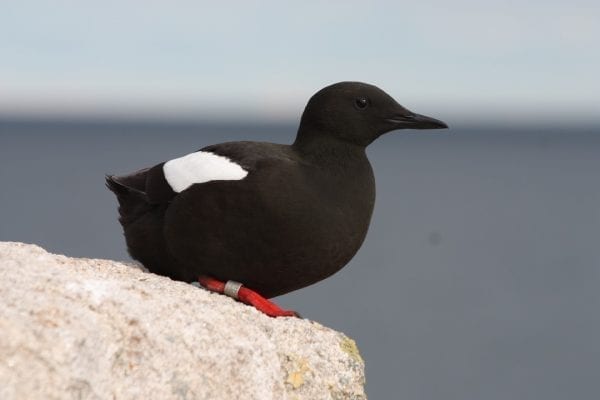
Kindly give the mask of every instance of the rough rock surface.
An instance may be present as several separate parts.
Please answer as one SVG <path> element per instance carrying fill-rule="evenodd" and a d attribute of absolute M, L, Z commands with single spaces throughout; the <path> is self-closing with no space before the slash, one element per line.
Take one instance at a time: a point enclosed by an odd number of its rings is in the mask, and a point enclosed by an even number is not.
<path fill-rule="evenodd" d="M 291 318 L 272 319 L 247 306 L 238 303 L 224 296 L 142 271 L 134 266 L 108 260 L 78 259 L 51 254 L 34 245 L 0 242 L 0 399 L 261 399 L 364 399 L 364 364 L 353 341 L 342 334 L 310 321 Z"/>

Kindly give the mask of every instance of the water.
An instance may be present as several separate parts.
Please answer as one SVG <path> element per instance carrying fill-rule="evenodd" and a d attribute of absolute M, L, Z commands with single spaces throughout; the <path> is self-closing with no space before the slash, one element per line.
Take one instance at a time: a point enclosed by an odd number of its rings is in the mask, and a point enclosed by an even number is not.
<path fill-rule="evenodd" d="M 370 398 L 435 399 L 535 399 L 596 398 L 600 392 L 600 267 L 600 127 L 487 127 L 483 125 L 435 132 L 391 133 L 368 148 L 378 184 L 377 202 L 369 235 L 357 257 L 337 275 L 321 283 L 277 299 L 280 304 L 355 338 L 367 363 L 367 390 Z M 128 259 L 116 216 L 116 200 L 104 187 L 104 173 L 125 173 L 172 158 L 213 143 L 244 139 L 291 143 L 295 132 L 293 124 L 251 126 L 212 124 L 131 123 L 98 121 L 58 122 L 0 121 L 0 239 L 37 243 L 50 251 L 74 256 Z"/>

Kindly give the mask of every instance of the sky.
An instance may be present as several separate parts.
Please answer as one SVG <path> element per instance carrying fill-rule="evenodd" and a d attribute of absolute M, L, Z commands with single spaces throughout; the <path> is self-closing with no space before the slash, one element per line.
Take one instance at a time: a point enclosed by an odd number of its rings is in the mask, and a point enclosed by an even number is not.
<path fill-rule="evenodd" d="M 419 112 L 472 119 L 528 119 L 540 117 L 563 120 L 593 119 L 600 112 L 600 3 L 596 1 L 449 1 L 390 2 L 343 1 L 322 2 L 232 1 L 214 2 L 192 1 L 104 1 L 100 2 L 24 0 L 0 3 L 0 115 L 133 116 L 234 119 L 250 118 L 284 120 L 297 117 L 310 95 L 325 85 L 344 80 L 361 80 L 378 85 L 404 105 Z"/>

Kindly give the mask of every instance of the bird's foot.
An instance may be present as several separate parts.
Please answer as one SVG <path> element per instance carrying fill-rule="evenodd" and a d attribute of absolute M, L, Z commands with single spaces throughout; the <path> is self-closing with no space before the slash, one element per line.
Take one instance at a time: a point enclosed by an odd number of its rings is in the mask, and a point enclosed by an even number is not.
<path fill-rule="evenodd" d="M 254 307 L 258 310 L 271 317 L 281 317 L 285 316 L 302 318 L 296 311 L 282 309 L 274 303 L 270 301 L 251 289 L 244 287 L 241 283 L 233 281 L 223 282 L 207 276 L 200 276 L 198 279 L 199 284 L 208 290 L 229 296 L 241 302 Z"/>

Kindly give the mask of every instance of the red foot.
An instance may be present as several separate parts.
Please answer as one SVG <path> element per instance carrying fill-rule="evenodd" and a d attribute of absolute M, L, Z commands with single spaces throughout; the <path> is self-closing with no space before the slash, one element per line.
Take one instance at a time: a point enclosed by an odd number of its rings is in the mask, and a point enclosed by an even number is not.
<path fill-rule="evenodd" d="M 274 303 L 265 298 L 256 292 L 243 286 L 239 290 L 237 300 L 254 307 L 258 310 L 271 317 L 276 317 L 289 316 L 300 317 L 300 315 L 294 311 L 282 309 Z M 224 294 L 225 284 L 224 282 L 205 276 L 201 276 L 198 278 L 199 284 L 208 290 L 222 294 Z"/>

